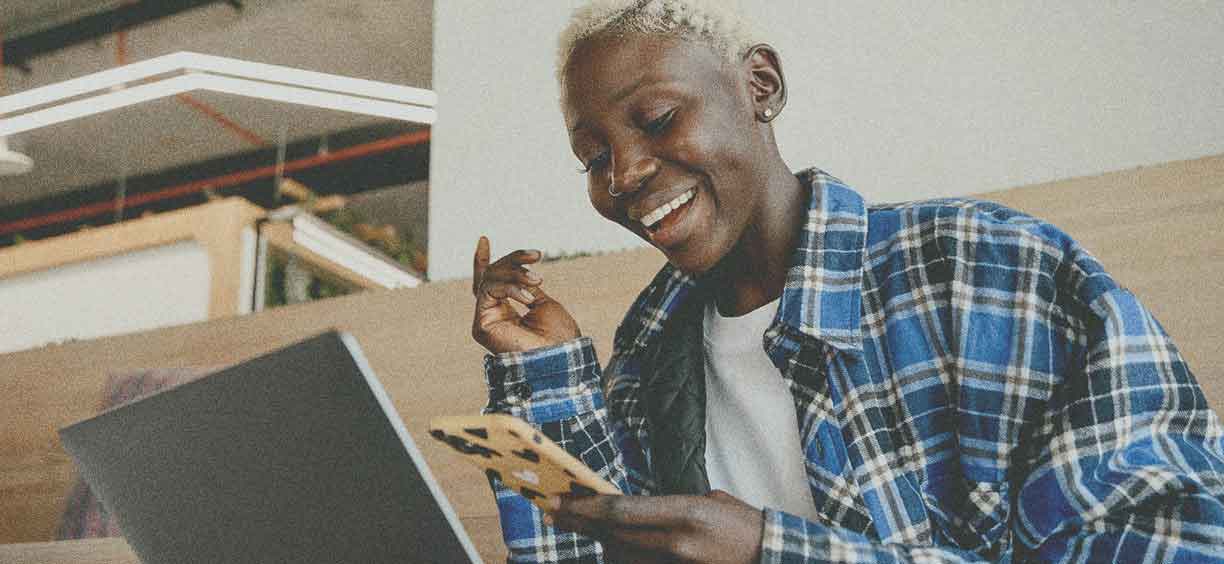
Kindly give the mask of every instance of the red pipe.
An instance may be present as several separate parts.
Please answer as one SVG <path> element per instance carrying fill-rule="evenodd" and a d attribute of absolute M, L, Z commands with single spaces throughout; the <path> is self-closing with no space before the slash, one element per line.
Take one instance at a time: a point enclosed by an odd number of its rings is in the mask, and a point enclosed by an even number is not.
<path fill-rule="evenodd" d="M 116 60 L 118 66 L 127 65 L 126 37 L 127 37 L 125 30 L 120 30 L 116 35 Z"/>
<path fill-rule="evenodd" d="M 271 145 L 268 141 L 225 116 L 219 111 L 205 103 L 183 92 L 175 96 L 180 102 L 190 106 L 250 143 L 262 147 Z M 127 48 L 128 38 L 126 30 L 119 30 L 116 34 L 116 65 L 121 66 L 128 64 Z M 135 1 L 128 1 L 124 4 L 135 4 Z"/>
<path fill-rule="evenodd" d="M 176 96 L 179 101 L 190 106 L 250 143 L 257 146 L 265 147 L 271 145 L 267 140 L 230 119 L 220 112 L 209 105 L 196 99 L 188 94 L 183 93 Z"/>
<path fill-rule="evenodd" d="M 284 163 L 283 172 L 291 172 L 354 159 L 399 148 L 423 144 L 430 139 L 430 130 L 425 129 L 345 148 L 331 152 Z M 209 189 L 220 189 L 276 175 L 277 165 L 271 165 L 246 171 L 241 171 L 207 179 L 180 184 L 154 191 L 129 196 L 124 199 L 124 207 L 131 207 L 186 195 Z M 114 211 L 119 207 L 119 201 L 114 199 L 76 208 L 0 224 L 0 235 L 82 219 Z"/>

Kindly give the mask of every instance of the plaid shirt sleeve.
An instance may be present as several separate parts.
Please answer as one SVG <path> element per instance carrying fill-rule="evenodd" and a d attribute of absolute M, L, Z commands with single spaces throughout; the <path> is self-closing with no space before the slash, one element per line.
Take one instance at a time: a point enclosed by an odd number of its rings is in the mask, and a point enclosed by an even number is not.
<path fill-rule="evenodd" d="M 1037 417 L 1029 431 L 1013 439 L 1025 462 L 1009 480 L 1013 484 L 1008 538 L 998 556 L 1014 562 L 1224 562 L 1224 433 L 1193 375 L 1162 327 L 1131 293 L 1119 287 L 1087 252 L 1065 239 L 1068 257 L 1058 268 L 1075 305 L 1082 307 L 1080 327 L 1066 328 L 1069 347 L 1041 346 L 1039 354 L 1059 357 L 1048 359 L 1063 368 L 1063 377 L 1044 412 Z M 809 522 L 789 514 L 766 509 L 761 562 L 983 562 L 982 554 L 941 546 L 882 543 L 847 530 Z"/>
<path fill-rule="evenodd" d="M 485 370 L 489 393 L 489 402 L 483 413 L 505 413 L 521 418 L 536 427 L 600 475 L 631 495 L 641 493 L 639 480 L 630 480 L 630 468 L 626 468 L 624 452 L 633 444 L 621 427 L 610 421 L 601 390 L 601 372 L 592 341 L 585 336 L 553 347 L 518 353 L 507 353 L 485 356 Z M 494 481 L 493 486 L 500 515 L 504 539 L 510 553 L 509 562 L 603 563 L 605 559 L 601 545 L 596 541 L 577 534 L 559 531 L 542 522 L 542 512 L 520 495 Z"/>
<path fill-rule="evenodd" d="M 1032 557 L 1041 561 L 1184 562 L 1224 562 L 1224 437 L 1218 420 L 1189 369 L 1163 328 L 1129 291 L 1114 286 L 1095 295 L 1088 304 L 1095 316 L 1088 326 L 1086 356 L 1081 374 L 1066 381 L 1061 401 L 1053 403 L 1040 435 L 1043 439 L 1016 502 L 1019 518 L 1013 527 L 1018 540 L 1033 548 Z"/>

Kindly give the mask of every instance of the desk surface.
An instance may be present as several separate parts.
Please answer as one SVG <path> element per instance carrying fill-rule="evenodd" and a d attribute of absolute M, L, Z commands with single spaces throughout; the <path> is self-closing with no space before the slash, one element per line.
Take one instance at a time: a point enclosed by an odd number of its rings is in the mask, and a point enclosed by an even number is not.
<path fill-rule="evenodd" d="M 5 564 L 142 564 L 122 537 L 34 543 L 0 544 L 0 563 Z M 506 560 L 503 546 L 497 545 L 493 547 L 483 546 L 482 559 L 487 562 L 497 562 Z"/>
<path fill-rule="evenodd" d="M 38 543 L 0 544 L 0 562 L 7 564 L 141 564 L 122 537 Z"/>

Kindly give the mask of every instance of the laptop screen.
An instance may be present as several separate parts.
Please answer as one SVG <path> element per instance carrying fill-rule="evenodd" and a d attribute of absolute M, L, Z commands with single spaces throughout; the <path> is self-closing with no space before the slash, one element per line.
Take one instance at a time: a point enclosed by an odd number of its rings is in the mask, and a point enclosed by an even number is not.
<path fill-rule="evenodd" d="M 59 431 L 65 447 L 76 460 L 82 475 L 117 520 L 131 548 L 146 564 L 199 562 L 216 563 L 318 562 L 325 563 L 480 562 L 477 553 L 354 340 L 347 334 L 330 332 L 109 411 Z"/>

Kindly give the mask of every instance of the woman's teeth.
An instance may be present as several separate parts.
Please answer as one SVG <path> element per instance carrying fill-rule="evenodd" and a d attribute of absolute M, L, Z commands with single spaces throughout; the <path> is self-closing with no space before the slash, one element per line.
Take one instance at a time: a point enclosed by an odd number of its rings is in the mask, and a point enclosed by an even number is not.
<path fill-rule="evenodd" d="M 667 215 L 687 202 L 695 195 L 695 188 L 689 190 L 658 208 L 642 217 L 640 220 L 645 227 L 650 228 L 660 221 Z"/>

